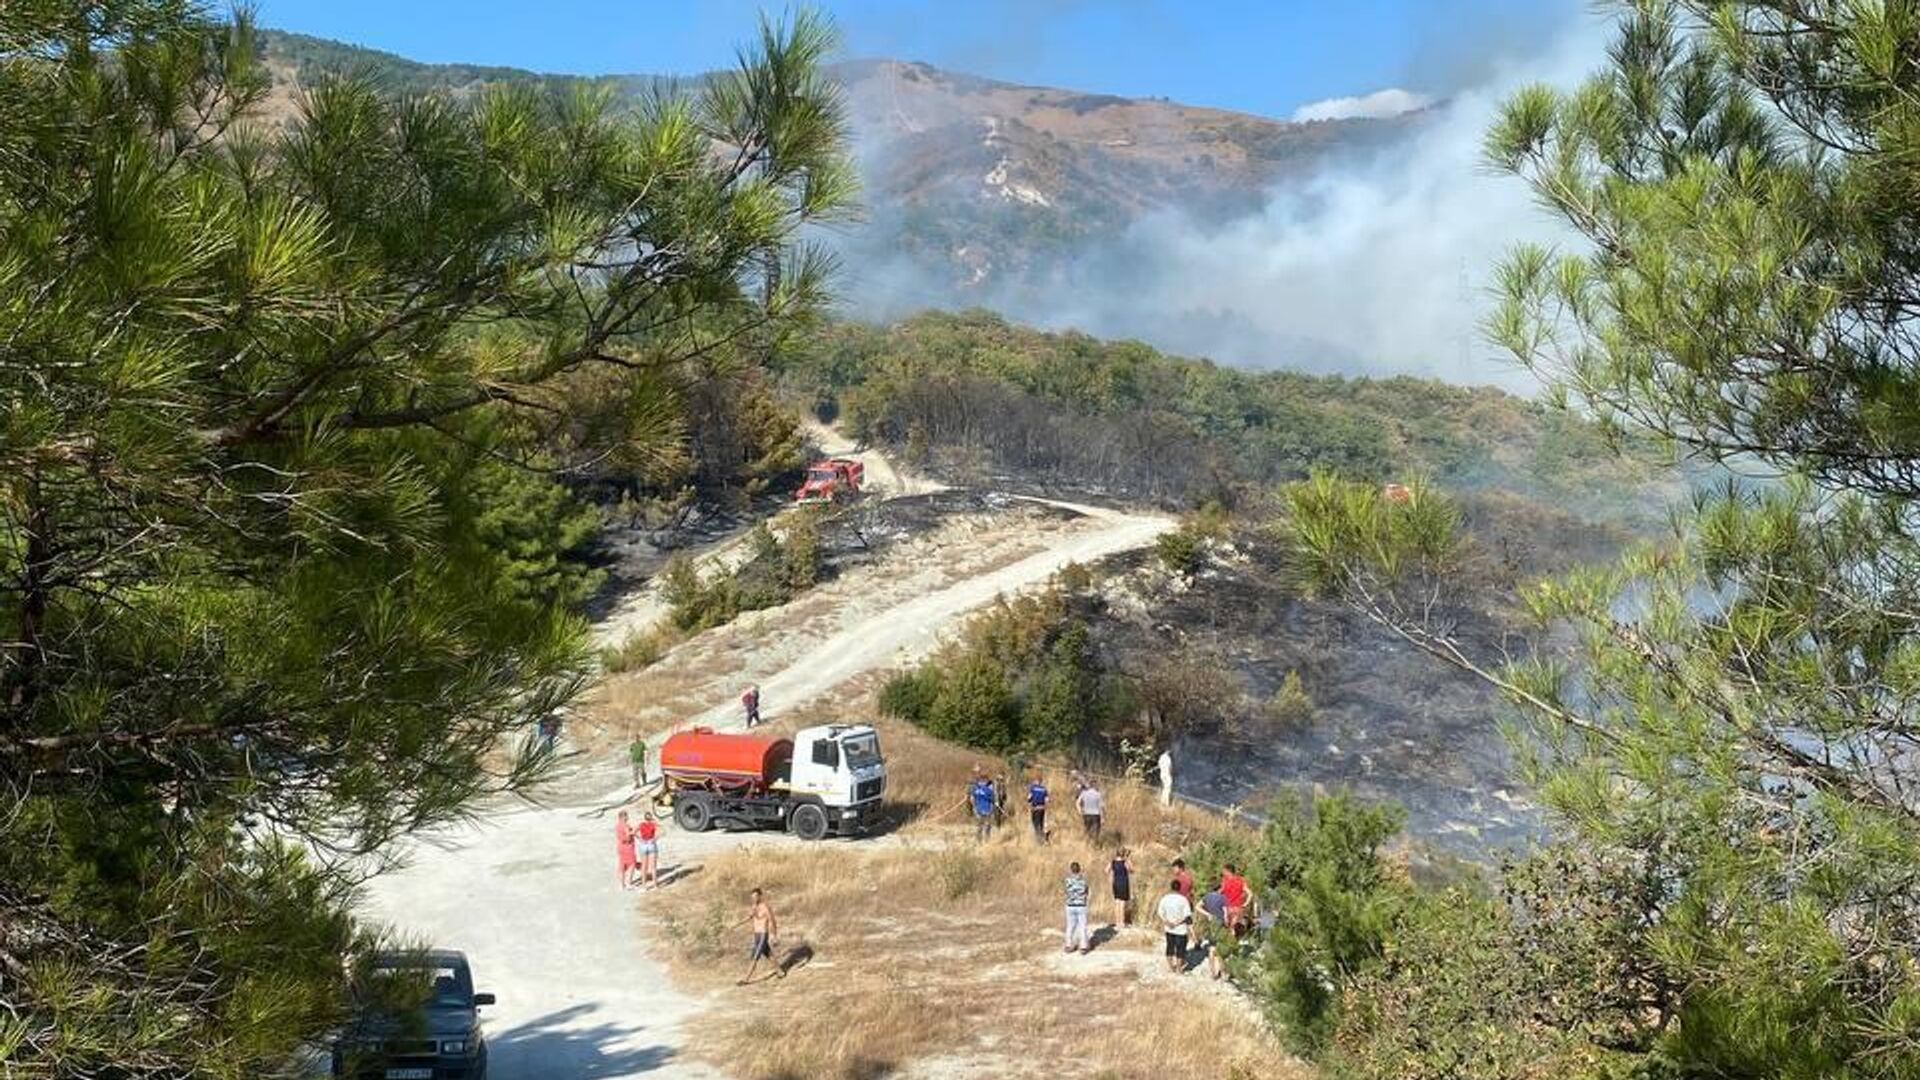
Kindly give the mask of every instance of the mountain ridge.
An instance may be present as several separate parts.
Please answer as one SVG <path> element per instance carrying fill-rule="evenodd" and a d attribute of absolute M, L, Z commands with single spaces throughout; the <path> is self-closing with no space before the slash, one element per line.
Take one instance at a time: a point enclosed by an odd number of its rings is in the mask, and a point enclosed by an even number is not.
<path fill-rule="evenodd" d="M 1118 237 L 1148 215 L 1170 211 L 1213 223 L 1258 210 L 1272 188 L 1299 180 L 1334 157 L 1379 149 L 1420 123 L 1424 110 L 1396 117 L 1294 121 L 1152 97 L 1131 97 L 1004 81 L 915 61 L 868 57 L 835 63 L 867 189 L 868 221 L 841 241 L 865 265 L 887 265 L 888 288 L 895 311 L 940 302 L 964 305 L 984 299 L 991 290 L 1064 280 L 1079 252 Z M 638 73 L 586 76 L 491 65 L 422 63 L 397 54 L 288 31 L 264 30 L 260 44 L 274 83 L 267 113 L 284 121 L 295 115 L 300 89 L 327 73 L 363 72 L 397 93 L 471 93 L 490 85 L 525 82 L 558 89 L 583 83 L 611 85 L 628 96 L 698 84 L 704 75 L 673 77 Z"/>

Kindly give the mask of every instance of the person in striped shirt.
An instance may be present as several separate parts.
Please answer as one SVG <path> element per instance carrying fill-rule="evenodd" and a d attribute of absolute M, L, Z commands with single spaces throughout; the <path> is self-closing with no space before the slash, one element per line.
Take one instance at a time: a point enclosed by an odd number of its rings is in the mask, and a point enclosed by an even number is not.
<path fill-rule="evenodd" d="M 1091 943 L 1088 924 L 1088 909 L 1091 889 L 1078 861 L 1070 863 L 1064 882 L 1066 927 L 1064 951 L 1070 953 L 1076 950 L 1083 954 L 1090 951 Z"/>

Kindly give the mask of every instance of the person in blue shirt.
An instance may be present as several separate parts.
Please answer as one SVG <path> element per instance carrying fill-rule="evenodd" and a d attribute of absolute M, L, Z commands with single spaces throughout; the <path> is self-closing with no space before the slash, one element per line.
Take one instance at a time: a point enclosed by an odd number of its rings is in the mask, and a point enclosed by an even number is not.
<path fill-rule="evenodd" d="M 1047 840 L 1045 824 L 1048 790 L 1040 776 L 1036 774 L 1031 781 L 1027 793 L 1027 802 L 1029 806 L 1031 823 L 1034 836 L 1037 842 L 1045 844 Z"/>
<path fill-rule="evenodd" d="M 977 824 L 977 839 L 984 841 L 989 838 L 993 825 L 993 819 L 996 807 L 995 788 L 993 781 L 982 770 L 976 769 L 969 794 L 971 805 Z"/>

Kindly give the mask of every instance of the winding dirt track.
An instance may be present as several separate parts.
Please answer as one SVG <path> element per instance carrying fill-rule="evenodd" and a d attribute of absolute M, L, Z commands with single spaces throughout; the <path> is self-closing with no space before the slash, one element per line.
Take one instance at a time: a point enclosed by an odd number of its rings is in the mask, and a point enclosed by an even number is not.
<path fill-rule="evenodd" d="M 552 785 L 546 806 L 504 806 L 470 825 L 414 846 L 409 867 L 376 880 L 369 892 L 367 913 L 426 943 L 467 951 L 481 989 L 497 993 L 499 1004 L 487 1011 L 492 1080 L 550 1077 L 714 1077 L 722 1075 L 685 1057 L 686 1025 L 700 1004 L 677 991 L 647 952 L 639 906 L 645 894 L 623 894 L 615 882 L 611 820 L 593 811 L 627 786 L 624 762 L 600 761 L 581 765 Z M 856 675 L 923 655 L 956 621 L 996 597 L 1036 586 L 1071 561 L 1085 563 L 1148 544 L 1174 523 L 1164 518 L 1054 502 L 1093 520 L 1094 527 L 1068 535 L 1055 547 L 892 607 L 841 631 L 811 655 L 761 682 L 766 699 L 797 707 Z M 686 834 L 663 830 L 663 871 L 733 843 L 797 843 L 776 834 Z M 723 728 L 739 722 L 738 705 L 729 700 L 715 702 L 694 721 Z"/>

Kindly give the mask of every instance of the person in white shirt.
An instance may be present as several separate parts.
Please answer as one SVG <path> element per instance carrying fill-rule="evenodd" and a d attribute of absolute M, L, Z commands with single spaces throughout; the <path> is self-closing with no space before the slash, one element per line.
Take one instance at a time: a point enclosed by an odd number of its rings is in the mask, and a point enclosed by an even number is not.
<path fill-rule="evenodd" d="M 1173 763 L 1169 749 L 1161 751 L 1157 763 L 1162 806 L 1170 806 L 1172 802 L 1173 790 L 1173 779 L 1172 775 Z"/>
<path fill-rule="evenodd" d="M 1193 919 L 1193 909 L 1189 900 L 1179 891 L 1180 884 L 1177 880 L 1171 883 L 1170 891 L 1158 901 L 1156 912 L 1165 936 L 1165 955 L 1169 970 L 1175 974 L 1185 973 L 1188 938 Z"/>
<path fill-rule="evenodd" d="M 1090 839 L 1097 843 L 1100 839 L 1104 806 L 1104 797 L 1097 787 L 1090 780 L 1088 785 L 1080 792 L 1076 800 L 1086 833 Z"/>

